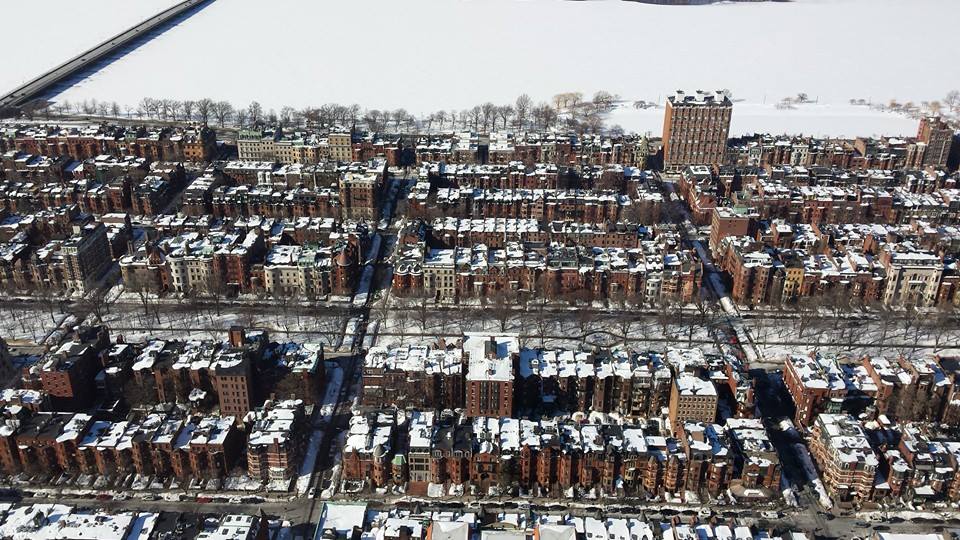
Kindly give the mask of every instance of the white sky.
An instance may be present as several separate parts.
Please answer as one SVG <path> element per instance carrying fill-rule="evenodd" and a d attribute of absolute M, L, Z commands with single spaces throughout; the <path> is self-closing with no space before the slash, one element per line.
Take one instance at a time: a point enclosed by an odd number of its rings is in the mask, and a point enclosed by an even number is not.
<path fill-rule="evenodd" d="M 73 101 L 92 98 L 134 105 L 144 96 L 195 99 L 207 96 L 243 105 L 257 99 L 267 108 L 339 102 L 373 108 L 404 108 L 414 113 L 466 108 L 485 101 L 508 103 L 523 91 L 542 101 L 562 91 L 579 90 L 588 95 L 603 88 L 630 100 L 661 101 L 676 88 L 730 88 L 736 97 L 758 107 L 734 109 L 734 131 L 815 131 L 822 126 L 849 135 L 882 132 L 915 133 L 915 122 L 845 106 L 850 97 L 869 98 L 877 102 L 938 99 L 960 83 L 960 62 L 954 61 L 954 30 L 960 17 L 960 0 L 801 0 L 789 3 L 744 3 L 691 7 L 655 6 L 617 0 L 570 1 L 553 0 L 217 0 L 196 15 L 67 90 L 61 97 Z M 759 106 L 802 91 L 829 107 L 786 113 Z M 627 110 L 615 120 L 628 129 L 647 131 L 650 122 Z M 111 15 L 105 18 L 120 24 L 119 10 L 125 3 L 107 0 Z M 15 0 L 18 10 L 29 12 L 25 0 Z M 65 27 L 83 28 L 77 19 Z"/>

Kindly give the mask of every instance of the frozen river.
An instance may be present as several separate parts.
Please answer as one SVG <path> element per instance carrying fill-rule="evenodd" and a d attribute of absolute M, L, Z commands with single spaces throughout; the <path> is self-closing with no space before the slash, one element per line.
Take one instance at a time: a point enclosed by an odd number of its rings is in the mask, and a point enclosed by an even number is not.
<path fill-rule="evenodd" d="M 5 93 L 63 62 L 143 20 L 175 4 L 178 0 L 94 0 L 87 2 L 79 2 L 75 0 L 7 0 L 2 3 L 3 24 L 0 28 L 0 37 L 5 45 L 0 57 L 0 93 Z"/>

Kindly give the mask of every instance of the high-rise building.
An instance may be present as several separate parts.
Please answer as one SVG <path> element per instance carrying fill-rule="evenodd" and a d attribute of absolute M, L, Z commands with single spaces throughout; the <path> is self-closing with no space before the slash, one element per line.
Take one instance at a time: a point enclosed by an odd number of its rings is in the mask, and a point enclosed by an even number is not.
<path fill-rule="evenodd" d="M 519 354 L 519 345 L 516 335 L 489 336 L 468 333 L 465 337 L 463 347 L 467 362 L 468 369 L 465 386 L 467 417 L 485 416 L 508 417 L 513 415 L 513 396 L 514 364 Z"/>
<path fill-rule="evenodd" d="M 705 92 L 699 90 L 691 94 L 680 91 L 667 99 L 663 132 L 663 150 L 664 170 L 674 172 L 679 171 L 690 165 L 715 165 L 724 163 L 732 109 L 732 101 L 722 92 Z"/>
<path fill-rule="evenodd" d="M 106 227 L 101 223 L 92 222 L 85 224 L 74 224 L 72 237 L 65 241 L 62 249 L 64 256 L 66 272 L 67 285 L 81 292 L 87 292 L 98 280 L 112 263 L 107 235 Z"/>
<path fill-rule="evenodd" d="M 938 116 L 928 116 L 921 119 L 917 136 L 918 140 L 926 145 L 923 161 L 924 166 L 944 167 L 947 163 L 953 141 L 954 131 Z"/>

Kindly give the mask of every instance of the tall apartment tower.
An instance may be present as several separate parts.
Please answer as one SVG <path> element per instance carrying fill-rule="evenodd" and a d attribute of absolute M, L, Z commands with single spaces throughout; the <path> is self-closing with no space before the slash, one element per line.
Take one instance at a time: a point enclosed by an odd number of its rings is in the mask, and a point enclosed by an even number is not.
<path fill-rule="evenodd" d="M 667 99 L 663 131 L 663 148 L 664 170 L 677 173 L 690 165 L 715 165 L 724 163 L 732 109 L 732 103 L 728 97 L 721 92 L 706 92 L 698 90 L 690 94 L 680 91 Z"/>
<path fill-rule="evenodd" d="M 921 119 L 918 132 L 917 139 L 926 144 L 923 162 L 924 166 L 944 167 L 947 163 L 953 141 L 953 130 L 938 116 L 928 116 Z"/>
<path fill-rule="evenodd" d="M 67 284 L 78 291 L 85 292 L 89 290 L 107 270 L 112 263 L 107 232 L 104 224 L 91 222 L 86 224 L 74 223 L 73 228 L 73 236 L 64 242 L 62 249 L 64 255 L 66 280 Z"/>

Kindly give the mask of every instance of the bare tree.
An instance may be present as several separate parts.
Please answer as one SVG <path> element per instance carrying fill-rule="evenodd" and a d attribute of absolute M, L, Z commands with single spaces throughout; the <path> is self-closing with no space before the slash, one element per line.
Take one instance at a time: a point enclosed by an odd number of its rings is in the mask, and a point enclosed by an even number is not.
<path fill-rule="evenodd" d="M 173 120 L 177 122 L 180 117 L 183 110 L 183 102 L 176 100 L 172 100 L 170 104 L 170 113 Z"/>
<path fill-rule="evenodd" d="M 812 339 L 815 337 L 819 345 L 821 330 L 815 323 L 819 320 L 819 314 L 818 310 L 820 303 L 816 297 L 805 296 L 800 298 L 795 305 L 797 338 L 803 340 L 805 332 L 809 331 L 808 337 Z"/>
<path fill-rule="evenodd" d="M 247 111 L 244 109 L 240 109 L 236 111 L 236 118 L 237 126 L 242 129 L 246 125 L 247 117 Z"/>
<path fill-rule="evenodd" d="M 482 110 L 480 106 L 475 106 L 467 112 L 468 118 L 472 125 L 472 129 L 479 132 L 481 124 L 481 120 L 483 116 Z"/>
<path fill-rule="evenodd" d="M 263 110 L 261 105 L 257 101 L 253 101 L 247 108 L 247 115 L 251 124 L 254 125 L 258 124 L 262 119 L 263 114 Z"/>
<path fill-rule="evenodd" d="M 407 327 L 409 323 L 409 314 L 406 310 L 402 309 L 398 309 L 393 311 L 393 318 L 400 332 L 398 332 L 401 336 L 405 336 Z"/>
<path fill-rule="evenodd" d="M 84 310 L 94 316 L 97 323 L 102 323 L 108 311 L 108 303 L 106 297 L 106 291 L 102 288 L 97 288 L 84 296 L 78 303 Z"/>
<path fill-rule="evenodd" d="M 574 313 L 575 320 L 579 334 L 581 345 L 586 345 L 587 336 L 592 332 L 592 325 L 596 316 L 594 312 L 591 309 L 587 308 L 585 309 L 577 309 Z"/>
<path fill-rule="evenodd" d="M 171 106 L 171 99 L 162 99 L 158 101 L 159 105 L 159 115 L 161 120 L 166 120 L 170 114 Z"/>
<path fill-rule="evenodd" d="M 594 94 L 592 102 L 597 113 L 609 110 L 613 105 L 617 97 L 609 92 L 603 90 L 599 90 Z"/>
<path fill-rule="evenodd" d="M 336 344 L 344 329 L 346 322 L 346 315 L 343 310 L 337 309 L 332 310 L 322 310 L 325 321 L 324 327 L 328 345 L 332 347 Z"/>
<path fill-rule="evenodd" d="M 395 110 L 392 115 L 396 131 L 399 131 L 402 124 L 406 123 L 409 115 L 405 109 L 400 108 Z"/>
<path fill-rule="evenodd" d="M 293 120 L 297 112 L 293 107 L 287 106 L 283 106 L 280 111 L 280 122 L 282 126 L 287 127 L 291 126 L 293 124 Z"/>
<path fill-rule="evenodd" d="M 540 347 L 544 347 L 546 338 L 549 332 L 551 320 L 550 314 L 547 309 L 547 299 L 541 295 L 534 300 L 533 305 L 534 309 L 533 322 L 535 331 L 540 343 Z"/>
<path fill-rule="evenodd" d="M 116 118 L 120 116 L 121 112 L 121 110 L 119 104 L 115 101 L 113 102 L 112 102 L 110 107 L 112 116 Z"/>
<path fill-rule="evenodd" d="M 506 294 L 502 291 L 498 291 L 491 295 L 489 304 L 486 306 L 492 317 L 497 321 L 500 332 L 505 332 L 510 325 L 514 315 L 513 306 Z"/>
<path fill-rule="evenodd" d="M 158 291 L 153 290 L 153 285 L 147 280 L 142 279 L 139 274 L 133 274 L 130 279 L 124 282 L 124 290 L 135 293 L 139 299 L 142 307 L 144 311 L 143 315 L 145 319 L 150 317 L 151 305 L 156 303 L 153 297 Z M 156 322 L 159 325 L 161 321 L 159 317 L 159 311 L 154 308 L 154 314 Z"/>
<path fill-rule="evenodd" d="M 514 113 L 514 108 L 510 105 L 504 105 L 497 108 L 497 114 L 502 122 L 502 128 L 506 131 L 508 122 Z"/>
<path fill-rule="evenodd" d="M 422 334 L 426 334 L 429 325 L 430 313 L 428 300 L 432 297 L 426 294 L 421 294 L 416 299 L 417 303 L 413 314 Z"/>
<path fill-rule="evenodd" d="M 231 119 L 234 113 L 234 108 L 228 101 L 217 101 L 213 106 L 213 113 L 217 120 L 219 126 L 224 127 L 227 121 Z"/>
<path fill-rule="evenodd" d="M 212 99 L 204 98 L 197 101 L 196 104 L 197 116 L 200 122 L 204 125 L 208 125 L 210 118 L 213 113 L 214 103 Z"/>
<path fill-rule="evenodd" d="M 488 131 L 491 125 L 495 123 L 497 108 L 492 102 L 486 102 L 481 107 L 482 122 L 484 131 Z"/>
<path fill-rule="evenodd" d="M 476 319 L 474 311 L 471 308 L 461 307 L 453 312 L 455 318 L 461 334 L 470 331 L 474 321 Z"/>
<path fill-rule="evenodd" d="M 547 104 L 543 103 L 534 108 L 532 115 L 537 129 L 550 129 L 556 124 L 558 116 L 556 110 L 555 110 Z"/>
<path fill-rule="evenodd" d="M 533 106 L 533 102 L 529 95 L 525 94 L 521 94 L 516 100 L 514 106 L 516 123 L 519 130 L 523 130 L 527 122 L 531 110 Z"/>
<path fill-rule="evenodd" d="M 191 100 L 185 100 L 182 104 L 183 115 L 185 120 L 189 122 L 193 120 L 193 116 L 195 107 L 195 102 Z"/>

